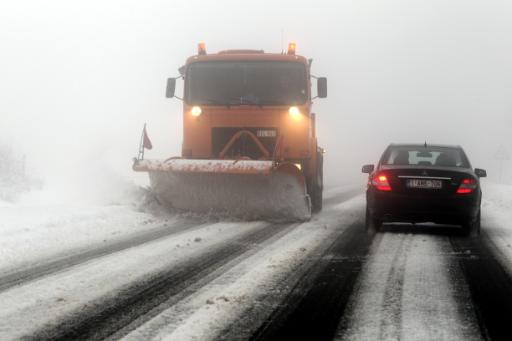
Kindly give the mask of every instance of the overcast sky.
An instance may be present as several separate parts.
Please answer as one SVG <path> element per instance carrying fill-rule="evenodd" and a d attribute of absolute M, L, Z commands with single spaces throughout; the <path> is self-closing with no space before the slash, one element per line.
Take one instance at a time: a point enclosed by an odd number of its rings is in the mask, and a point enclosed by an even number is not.
<path fill-rule="evenodd" d="M 164 98 L 166 77 L 175 75 L 188 56 L 196 53 L 197 42 L 204 41 L 209 52 L 230 48 L 252 48 L 278 53 L 288 41 L 296 41 L 298 53 L 314 60 L 312 73 L 329 79 L 329 98 L 315 101 L 320 143 L 327 149 L 326 176 L 331 183 L 365 179 L 359 172 L 362 163 L 375 163 L 386 145 L 392 142 L 431 142 L 463 145 L 475 166 L 488 169 L 492 178 L 497 175 L 498 163 L 493 156 L 501 144 L 512 152 L 511 132 L 512 124 L 512 19 L 512 2 L 504 0 L 456 0 L 252 1 L 4 1 L 0 4 L 0 142 L 25 153 L 34 170 L 50 184 L 66 182 L 75 185 L 88 179 L 101 179 L 104 172 L 132 181 L 131 158 L 136 155 L 140 130 L 146 121 L 155 147 L 149 157 L 178 155 L 181 148 L 181 102 Z M 505 173 L 510 176 L 512 167 L 506 165 Z"/>

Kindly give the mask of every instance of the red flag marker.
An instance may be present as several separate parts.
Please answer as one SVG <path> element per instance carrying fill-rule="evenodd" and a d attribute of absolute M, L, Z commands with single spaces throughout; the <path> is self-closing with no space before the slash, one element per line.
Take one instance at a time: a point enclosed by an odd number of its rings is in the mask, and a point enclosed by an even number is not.
<path fill-rule="evenodd" d="M 152 144 L 151 140 L 150 140 L 146 130 L 146 126 L 144 126 L 143 133 L 143 148 L 150 150 L 152 149 Z"/>

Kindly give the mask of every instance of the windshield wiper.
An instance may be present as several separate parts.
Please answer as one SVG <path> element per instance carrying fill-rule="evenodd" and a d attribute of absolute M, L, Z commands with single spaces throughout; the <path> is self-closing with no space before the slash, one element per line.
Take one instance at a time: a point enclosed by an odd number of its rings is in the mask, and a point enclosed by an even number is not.
<path fill-rule="evenodd" d="M 215 99 L 211 98 L 204 98 L 199 101 L 198 105 L 214 105 L 225 106 L 228 108 L 234 106 L 255 105 L 260 107 L 272 105 L 281 106 L 295 105 L 295 104 L 280 100 L 275 100 L 269 99 L 261 100 L 255 97 L 251 96 L 234 97 L 224 100 Z"/>
<path fill-rule="evenodd" d="M 205 98 L 201 100 L 201 104 L 209 104 L 216 105 L 225 106 L 228 108 L 230 108 L 232 104 L 228 102 L 228 103 L 219 100 L 217 99 Z"/>
<path fill-rule="evenodd" d="M 281 106 L 296 105 L 294 104 L 286 103 L 286 101 L 274 100 L 266 100 L 261 104 L 264 105 L 274 105 Z"/>
<path fill-rule="evenodd" d="M 262 105 L 261 100 L 253 96 L 242 96 L 238 97 L 234 97 L 229 99 L 231 105 L 256 105 L 260 107 L 261 109 Z"/>

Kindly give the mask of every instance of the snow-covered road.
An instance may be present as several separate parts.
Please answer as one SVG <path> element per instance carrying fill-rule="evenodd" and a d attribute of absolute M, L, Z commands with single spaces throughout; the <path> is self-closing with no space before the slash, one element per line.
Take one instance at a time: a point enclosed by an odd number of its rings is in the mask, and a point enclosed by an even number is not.
<path fill-rule="evenodd" d="M 506 331 L 508 316 L 512 316 L 512 230 L 507 225 L 512 219 L 512 201 L 504 194 L 502 186 L 489 185 L 485 187 L 483 211 L 483 235 L 480 239 L 462 238 L 449 229 L 426 226 L 387 226 L 375 236 L 367 235 L 364 229 L 364 196 L 355 188 L 335 188 L 326 192 L 324 210 L 307 223 L 281 224 L 262 222 L 212 221 L 180 215 L 154 215 L 123 206 L 87 208 L 25 207 L 18 205 L 0 205 L 2 215 L 0 248 L 0 339 L 96 339 L 161 340 L 266 339 L 415 340 L 476 340 L 488 337 L 496 339 Z"/>
<path fill-rule="evenodd" d="M 379 233 L 374 240 L 368 261 L 355 289 L 352 301 L 339 332 L 339 337 L 343 340 L 480 340 L 480 333 L 467 285 L 457 283 L 457 279 L 464 278 L 456 260 L 461 256 L 453 251 L 447 236 L 418 233 L 393 233 L 389 227 L 388 233 Z"/>

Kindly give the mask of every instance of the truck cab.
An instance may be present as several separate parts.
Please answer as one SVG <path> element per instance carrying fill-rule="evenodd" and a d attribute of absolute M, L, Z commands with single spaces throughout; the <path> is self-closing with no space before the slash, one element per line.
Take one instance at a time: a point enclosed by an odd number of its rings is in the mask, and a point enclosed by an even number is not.
<path fill-rule="evenodd" d="M 312 78 L 317 80 L 316 97 L 323 98 L 327 96 L 327 79 L 313 77 L 310 72 L 311 61 L 295 53 L 295 43 L 290 43 L 285 53 L 266 53 L 260 50 L 227 50 L 212 54 L 207 54 L 205 46 L 202 42 L 198 47 L 198 54 L 188 58 L 185 65 L 180 68 L 180 77 L 168 79 L 167 97 L 175 97 L 176 79 L 180 78 L 184 79 L 183 102 L 183 131 L 182 158 L 191 159 L 223 159 L 268 160 L 293 163 L 305 176 L 308 192 L 311 198 L 314 211 L 321 209 L 321 195 L 323 184 L 323 150 L 318 146 L 316 134 L 315 115 L 312 111 L 312 102 L 315 97 L 312 93 Z"/>

